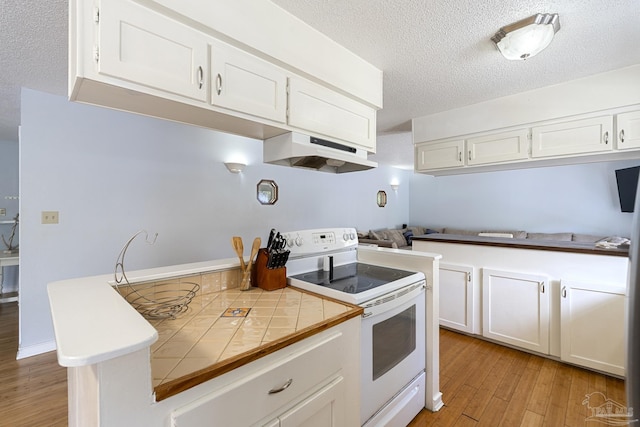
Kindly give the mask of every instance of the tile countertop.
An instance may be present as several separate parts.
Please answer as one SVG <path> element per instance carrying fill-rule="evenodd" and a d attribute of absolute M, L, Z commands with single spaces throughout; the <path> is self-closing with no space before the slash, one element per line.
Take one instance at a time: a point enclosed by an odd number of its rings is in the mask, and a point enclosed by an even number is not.
<path fill-rule="evenodd" d="M 231 289 L 197 297 L 191 302 L 189 310 L 176 319 L 149 321 L 159 332 L 159 340 L 152 346 L 151 364 L 156 401 L 161 400 L 278 350 L 362 313 L 362 308 L 307 292 L 293 287 L 288 287 L 268 292 L 256 287 L 246 291 Z"/>
<path fill-rule="evenodd" d="M 142 317 L 113 287 L 113 274 L 65 280 L 49 283 L 47 289 L 56 341 L 58 362 L 61 366 L 73 368 L 95 364 L 151 347 L 156 400 L 160 400 L 297 342 L 361 314 L 362 308 L 289 287 L 269 292 L 254 287 L 250 291 L 228 290 L 194 297 L 190 311 L 175 320 L 153 321 L 154 325 Z M 132 283 L 159 280 L 239 267 L 238 259 L 234 258 L 127 272 L 127 276 Z M 246 317 L 220 317 L 229 308 L 249 308 Z"/>

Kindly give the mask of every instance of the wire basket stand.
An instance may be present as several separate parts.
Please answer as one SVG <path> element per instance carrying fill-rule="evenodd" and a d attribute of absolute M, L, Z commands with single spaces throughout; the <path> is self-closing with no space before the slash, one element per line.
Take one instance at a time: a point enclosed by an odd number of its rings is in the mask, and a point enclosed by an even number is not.
<path fill-rule="evenodd" d="M 173 319 L 188 310 L 188 306 L 200 288 L 197 283 L 182 281 L 132 285 L 126 275 L 124 261 L 128 247 L 139 235 L 144 234 L 146 243 L 153 245 L 158 237 L 156 232 L 151 240 L 146 230 L 141 230 L 132 236 L 123 247 L 116 261 L 114 274 L 115 280 L 115 286 L 119 293 L 144 317 L 148 319 Z"/>

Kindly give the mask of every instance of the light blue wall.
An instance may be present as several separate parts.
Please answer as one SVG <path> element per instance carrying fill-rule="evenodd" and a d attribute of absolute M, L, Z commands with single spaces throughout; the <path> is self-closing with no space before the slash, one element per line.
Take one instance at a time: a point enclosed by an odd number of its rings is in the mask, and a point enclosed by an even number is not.
<path fill-rule="evenodd" d="M 19 202 L 13 197 L 18 196 L 19 188 L 18 180 L 19 176 L 18 167 L 19 147 L 18 143 L 11 141 L 0 141 L 0 208 L 6 208 L 6 216 L 0 216 L 0 221 L 12 220 L 18 212 Z M 4 267 L 3 282 L 3 292 L 11 292 L 17 290 L 18 282 L 18 267 Z M 0 224 L 0 234 L 8 241 L 11 231 L 12 225 L 6 224 Z M 19 243 L 19 233 L 17 231 L 13 242 L 14 246 Z M 0 252 L 7 248 L 0 239 Z"/>
<path fill-rule="evenodd" d="M 384 167 L 364 172 L 338 175 L 262 164 L 262 142 L 171 122 L 70 102 L 63 98 L 25 89 L 22 94 L 21 179 L 21 213 L 20 318 L 21 348 L 53 341 L 46 289 L 47 283 L 57 280 L 112 272 L 121 247 L 132 234 L 141 229 L 160 233 L 154 246 L 132 245 L 127 254 L 127 270 L 236 256 L 230 245 L 231 235 L 243 237 L 246 253 L 254 237 L 267 238 L 271 226 L 283 231 L 317 227 L 348 226 L 364 229 L 399 225 L 407 221 L 409 211 L 408 190 L 409 172 Z M 256 199 L 256 185 L 260 179 L 274 179 L 280 187 L 280 198 L 274 206 L 261 206 Z M 222 162 L 242 158 L 249 164 L 242 174 L 230 174 Z M 41 211 L 59 211 L 60 224 L 41 225 Z M 376 206 L 376 193 L 381 188 L 389 193 L 389 204 L 384 209 Z M 389 184 L 395 177 L 401 181 L 401 188 L 394 194 Z"/>
<path fill-rule="evenodd" d="M 639 165 L 640 160 L 597 163 L 437 177 L 415 174 L 411 180 L 410 221 L 414 224 L 427 226 L 498 230 L 523 230 L 533 232 L 572 232 L 607 236 L 612 235 L 630 236 L 632 214 L 620 212 L 614 169 Z"/>

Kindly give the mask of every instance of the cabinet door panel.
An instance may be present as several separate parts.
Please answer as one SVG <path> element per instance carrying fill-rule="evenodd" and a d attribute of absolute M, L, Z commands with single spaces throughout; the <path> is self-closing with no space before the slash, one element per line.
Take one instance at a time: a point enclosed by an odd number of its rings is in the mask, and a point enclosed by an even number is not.
<path fill-rule="evenodd" d="M 529 147 L 528 129 L 521 129 L 514 131 L 506 132 L 467 139 L 467 165 L 476 165 L 528 159 Z"/>
<path fill-rule="evenodd" d="M 624 375 L 625 354 L 624 350 L 625 308 L 625 286 L 612 286 L 562 281 L 561 286 L 561 360 L 618 375 Z"/>
<path fill-rule="evenodd" d="M 374 109 L 333 91 L 300 78 L 289 78 L 289 125 L 295 127 L 319 137 L 325 136 L 329 139 L 336 138 L 352 146 L 374 152 L 376 148 L 376 113 Z"/>
<path fill-rule="evenodd" d="M 560 123 L 551 125 L 532 127 L 532 157 L 536 158 L 611 151 L 613 147 L 613 116 L 608 116 L 599 117 Z"/>
<path fill-rule="evenodd" d="M 215 42 L 211 44 L 211 74 L 212 90 L 211 103 L 222 107 L 284 123 L 286 119 L 286 86 L 287 76 L 283 70 L 259 58 L 226 44 Z"/>
<path fill-rule="evenodd" d="M 100 12 L 99 35 L 99 55 L 98 68 L 100 73 L 171 93 L 180 95 L 202 101 L 206 101 L 207 89 L 206 73 L 208 48 L 206 39 L 201 33 L 161 15 L 153 13 L 141 6 L 129 1 L 117 0 L 103 3 Z"/>
<path fill-rule="evenodd" d="M 420 171 L 426 171 L 434 169 L 457 167 L 464 166 L 463 154 L 464 148 L 464 140 L 451 140 L 439 142 L 419 144 L 415 146 L 416 154 L 416 163 L 415 168 Z"/>
<path fill-rule="evenodd" d="M 633 112 L 625 113 L 617 115 L 617 149 L 623 149 L 640 148 L 640 111 L 635 111 Z"/>
<path fill-rule="evenodd" d="M 544 276 L 486 269 L 483 269 L 483 336 L 516 346 L 546 354 L 549 352 L 549 292 L 547 280 Z"/>
<path fill-rule="evenodd" d="M 329 384 L 281 416 L 279 418 L 281 427 L 338 427 L 344 425 L 342 406 L 346 404 L 346 397 L 344 394 L 344 383 L 342 377 L 338 377 Z"/>
<path fill-rule="evenodd" d="M 465 332 L 469 333 L 473 333 L 473 304 L 474 304 L 472 279 L 473 275 L 473 267 L 448 264 L 440 264 L 439 274 L 440 292 L 440 304 L 439 308 L 440 318 L 440 325 Z"/>

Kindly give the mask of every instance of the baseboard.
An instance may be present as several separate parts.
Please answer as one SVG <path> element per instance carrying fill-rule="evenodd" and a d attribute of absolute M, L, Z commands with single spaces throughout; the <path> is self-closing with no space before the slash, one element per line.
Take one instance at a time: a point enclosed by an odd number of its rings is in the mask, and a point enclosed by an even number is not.
<path fill-rule="evenodd" d="M 18 360 L 37 355 L 56 350 L 56 344 L 55 340 L 30 346 L 24 347 L 19 347 L 16 359 Z"/>
<path fill-rule="evenodd" d="M 440 410 L 444 405 L 444 404 L 442 400 L 442 392 L 438 392 L 434 394 L 434 395 L 431 402 L 431 408 L 427 407 L 427 409 L 431 410 L 432 412 L 436 412 Z"/>

